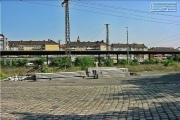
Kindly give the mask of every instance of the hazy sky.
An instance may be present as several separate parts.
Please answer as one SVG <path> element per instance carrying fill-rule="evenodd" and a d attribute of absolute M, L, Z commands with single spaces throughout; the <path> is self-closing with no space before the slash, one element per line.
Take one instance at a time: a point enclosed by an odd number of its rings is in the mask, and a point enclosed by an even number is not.
<path fill-rule="evenodd" d="M 70 31 L 71 41 L 76 41 L 79 35 L 81 41 L 91 41 L 106 40 L 106 28 L 104 24 L 109 24 L 109 33 L 110 43 L 126 43 L 126 27 L 128 27 L 129 39 L 129 43 L 133 43 L 144 44 L 149 47 L 158 46 L 164 46 L 166 47 L 171 46 L 176 47 L 180 47 L 180 10 L 179 12 L 180 1 L 176 0 L 169 2 L 176 2 L 178 5 L 178 10 L 175 12 L 152 12 L 150 6 L 152 2 L 165 2 L 170 3 L 166 0 L 125 0 L 84 0 L 83 1 L 77 0 L 70 0 Z M 65 43 L 65 9 L 61 6 L 62 0 L 21 0 L 23 1 L 15 0 L 1 0 L 1 32 L 10 40 L 43 40 L 52 39 L 55 41 L 62 40 L 62 43 Z"/>

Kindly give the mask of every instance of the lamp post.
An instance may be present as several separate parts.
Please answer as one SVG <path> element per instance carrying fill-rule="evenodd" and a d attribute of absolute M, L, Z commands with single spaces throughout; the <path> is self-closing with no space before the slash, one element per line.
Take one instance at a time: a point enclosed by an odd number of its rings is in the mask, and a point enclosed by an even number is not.
<path fill-rule="evenodd" d="M 59 51 L 60 49 L 60 42 L 63 40 L 58 40 L 59 44 Z"/>
<path fill-rule="evenodd" d="M 126 27 L 127 31 L 127 56 L 128 66 L 129 64 L 129 49 L 128 36 L 128 27 Z"/>

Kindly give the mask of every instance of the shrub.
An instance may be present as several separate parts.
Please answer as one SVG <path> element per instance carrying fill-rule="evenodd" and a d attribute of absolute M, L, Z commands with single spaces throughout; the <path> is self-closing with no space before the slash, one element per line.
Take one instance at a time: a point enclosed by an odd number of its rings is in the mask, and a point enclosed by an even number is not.
<path fill-rule="evenodd" d="M 95 62 L 94 58 L 85 56 L 86 57 L 82 56 L 78 56 L 80 57 L 76 57 L 75 62 L 75 66 L 77 66 L 81 67 L 82 70 L 85 70 L 86 68 L 94 66 L 94 60 Z"/>
<path fill-rule="evenodd" d="M 61 57 L 55 58 L 51 60 L 51 64 L 49 65 L 54 66 L 61 68 L 68 68 L 72 66 L 72 63 L 71 58 L 70 58 L 66 56 L 65 57 Z"/>
<path fill-rule="evenodd" d="M 171 59 L 166 59 L 162 62 L 164 66 L 175 66 L 177 64 Z"/>
<path fill-rule="evenodd" d="M 123 65 L 127 65 L 128 63 L 128 61 L 124 59 L 120 59 L 119 62 L 119 64 Z"/>
<path fill-rule="evenodd" d="M 128 64 L 133 65 L 138 65 L 139 63 L 137 59 L 135 59 L 129 62 L 131 63 Z"/>
<path fill-rule="evenodd" d="M 146 59 L 144 62 L 147 64 L 155 64 L 159 61 L 156 59 Z"/>
<path fill-rule="evenodd" d="M 111 67 L 115 64 L 114 63 L 112 58 L 108 59 L 104 59 L 104 61 L 103 59 L 105 66 Z"/>
<path fill-rule="evenodd" d="M 46 60 L 46 59 L 42 57 L 40 58 L 35 59 L 35 65 L 43 65 Z"/>
<path fill-rule="evenodd" d="M 49 68 L 44 65 L 41 67 L 41 72 L 46 73 L 52 73 L 53 72 L 53 68 Z"/>
<path fill-rule="evenodd" d="M 17 59 L 13 59 L 12 62 L 12 66 L 18 66 L 19 64 L 19 63 Z"/>
<path fill-rule="evenodd" d="M 30 61 L 26 58 L 24 59 L 19 59 L 18 62 L 18 66 L 24 66 Z"/>

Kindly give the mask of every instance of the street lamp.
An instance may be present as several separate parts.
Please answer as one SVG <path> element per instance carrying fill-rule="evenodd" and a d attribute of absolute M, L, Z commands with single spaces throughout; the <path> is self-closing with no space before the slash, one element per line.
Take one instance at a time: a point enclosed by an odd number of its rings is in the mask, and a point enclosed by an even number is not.
<path fill-rule="evenodd" d="M 127 56 L 128 66 L 129 64 L 129 49 L 128 36 L 128 27 L 126 27 L 127 31 Z"/>
<path fill-rule="evenodd" d="M 59 44 L 59 51 L 60 49 L 60 42 L 63 40 L 58 40 Z"/>

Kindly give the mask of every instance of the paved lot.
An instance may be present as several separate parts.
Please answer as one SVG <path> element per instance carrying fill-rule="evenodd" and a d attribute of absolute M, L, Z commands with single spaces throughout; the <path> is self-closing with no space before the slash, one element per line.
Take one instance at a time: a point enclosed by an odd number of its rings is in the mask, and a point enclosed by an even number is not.
<path fill-rule="evenodd" d="M 96 80 L 94 79 L 70 80 L 58 81 L 29 82 L 25 81 L 11 82 L 1 82 L 1 119 L 4 120 L 9 119 L 16 120 L 14 119 L 37 120 L 104 120 L 133 120 L 131 119 L 139 120 L 156 120 L 160 119 L 165 120 L 180 120 L 180 73 L 168 74 L 160 73 L 162 74 L 152 73 L 144 73 L 139 76 L 132 76 L 128 78 L 117 78 Z"/>

